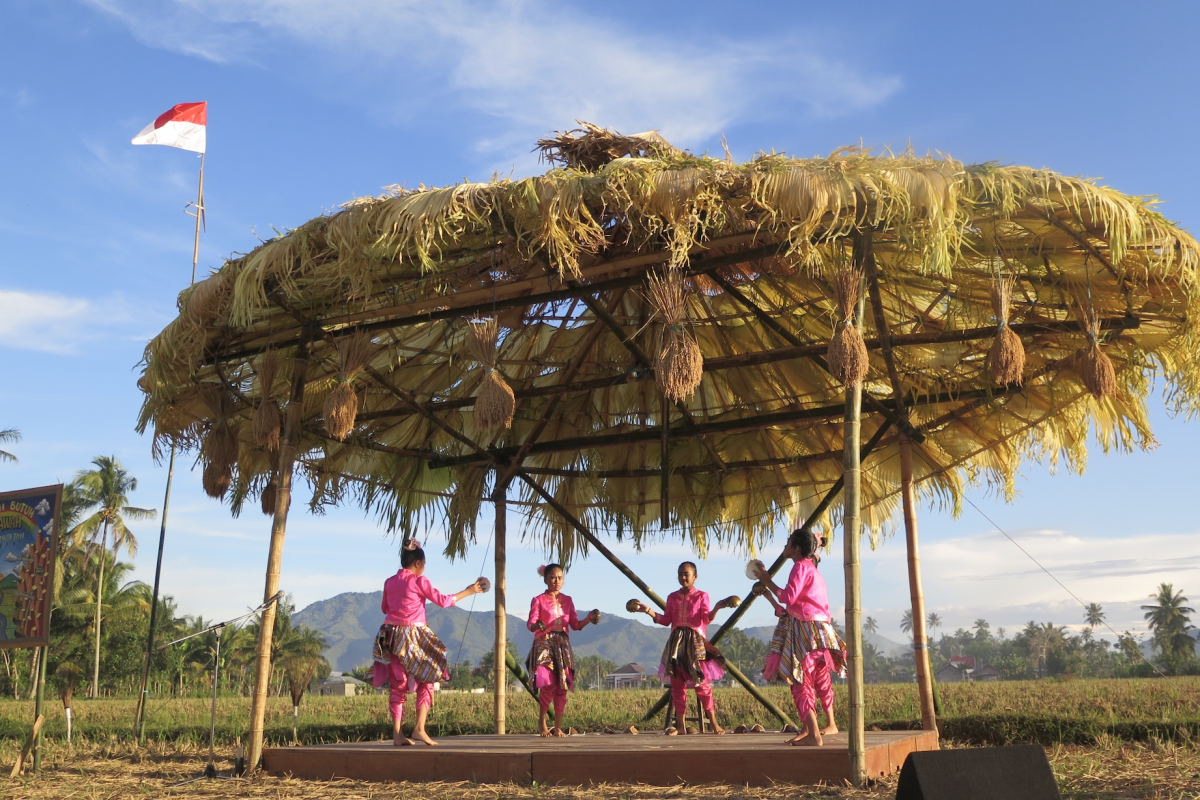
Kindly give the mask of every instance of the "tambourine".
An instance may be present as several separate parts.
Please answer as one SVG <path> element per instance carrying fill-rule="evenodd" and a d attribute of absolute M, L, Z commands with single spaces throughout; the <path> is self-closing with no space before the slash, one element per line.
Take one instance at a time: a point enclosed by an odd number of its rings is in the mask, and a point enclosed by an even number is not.
<path fill-rule="evenodd" d="M 635 599 L 631 599 L 625 605 L 627 612 L 634 613 L 640 611 L 640 601 Z"/>
<path fill-rule="evenodd" d="M 753 559 L 747 563 L 745 571 L 746 577 L 752 580 L 757 580 L 758 576 L 756 570 L 766 571 L 764 563 L 761 560 Z"/>
<path fill-rule="evenodd" d="M 477 579 L 476 584 L 481 586 L 482 593 L 486 593 L 490 591 L 491 587 L 491 583 L 490 579 L 485 576 L 482 576 Z"/>

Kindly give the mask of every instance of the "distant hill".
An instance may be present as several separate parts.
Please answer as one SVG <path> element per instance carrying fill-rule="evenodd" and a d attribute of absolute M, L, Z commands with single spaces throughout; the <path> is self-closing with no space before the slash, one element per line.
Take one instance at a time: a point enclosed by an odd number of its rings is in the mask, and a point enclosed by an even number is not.
<path fill-rule="evenodd" d="M 370 661 L 373 639 L 384 617 L 380 610 L 382 591 L 366 593 L 346 593 L 311 604 L 293 616 L 293 621 L 323 632 L 328 642 L 326 656 L 333 670 L 345 672 Z M 669 629 L 604 613 L 600 624 L 572 634 L 572 643 L 577 656 L 597 654 L 620 665 L 635 661 L 649 668 L 658 663 Z M 465 607 L 454 606 L 447 610 L 427 604 L 427 618 L 430 626 L 447 647 L 449 659 L 478 664 L 483 655 L 492 649 L 495 635 L 494 616 L 490 609 L 469 614 Z M 508 637 L 515 643 L 523 658 L 532 643 L 532 634 L 525 628 L 525 619 L 508 614 Z"/>
<path fill-rule="evenodd" d="M 911 644 L 898 643 L 892 640 L 877 634 L 873 634 L 868 631 L 864 631 L 864 641 L 874 645 L 879 653 L 888 657 L 895 657 L 911 651 Z M 745 629 L 746 634 L 769 644 L 776 626 L 760 626 Z"/>

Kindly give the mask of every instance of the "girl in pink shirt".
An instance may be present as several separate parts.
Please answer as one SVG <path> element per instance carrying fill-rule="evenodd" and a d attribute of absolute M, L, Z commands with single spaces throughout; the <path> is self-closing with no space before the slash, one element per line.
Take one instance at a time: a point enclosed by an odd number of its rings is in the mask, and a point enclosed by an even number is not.
<path fill-rule="evenodd" d="M 715 618 L 717 612 L 730 604 L 728 599 L 711 606 L 708 594 L 693 587 L 698 574 L 694 562 L 683 562 L 678 569 L 677 576 L 681 589 L 668 595 L 664 614 L 657 613 L 643 603 L 637 603 L 637 610 L 649 614 L 657 624 L 672 627 L 659 669 L 660 679 L 669 680 L 677 727 L 667 731 L 672 735 L 681 730 L 686 733 L 686 688 L 694 687 L 697 701 L 709 720 L 713 731 L 718 734 L 725 733 L 717 721 L 711 683 L 724 675 L 724 657 L 705 637 L 706 626 Z"/>
<path fill-rule="evenodd" d="M 805 729 L 787 743 L 795 745 L 818 746 L 823 745 L 822 732 L 818 725 L 815 703 L 818 692 L 830 718 L 826 733 L 837 732 L 832 715 L 833 701 L 830 669 L 842 673 L 845 662 L 845 645 L 832 625 L 825 582 L 817 571 L 819 541 L 809 530 L 801 529 L 790 535 L 784 555 L 794 561 L 786 586 L 780 589 L 764 569 L 757 569 L 757 576 L 781 616 L 772 640 L 764 671 L 767 680 L 782 680 L 790 685 L 795 705 Z"/>
<path fill-rule="evenodd" d="M 487 580 L 482 578 L 455 595 L 445 595 L 434 589 L 424 574 L 426 561 L 424 552 L 417 540 L 409 540 L 401 550 L 401 570 L 385 581 L 381 608 L 386 617 L 376 637 L 373 649 L 373 683 L 376 689 L 389 682 L 389 706 L 393 722 L 393 740 L 395 745 L 414 745 L 415 741 L 402 735 L 401 723 L 406 693 L 417 693 L 417 714 L 412 737 L 432 746 L 436 744 L 424 730 L 432 699 L 432 683 L 449 679 L 444 645 L 426 624 L 425 604 L 428 600 L 444 608 L 466 597 L 488 590 Z"/>
<path fill-rule="evenodd" d="M 598 624 L 601 612 L 593 609 L 582 621 L 578 617 L 571 598 L 561 593 L 564 580 L 564 569 L 559 565 L 554 563 L 537 568 L 547 587 L 545 592 L 533 597 L 526 627 L 534 634 L 534 641 L 526 661 L 527 669 L 533 677 L 540 707 L 539 732 L 541 736 L 565 737 L 562 727 L 562 720 L 566 705 L 568 690 L 574 691 L 575 661 L 569 639 L 569 630 L 579 631 L 589 623 Z M 554 707 L 555 725 L 552 733 L 547 724 L 547 714 L 552 703 Z"/>

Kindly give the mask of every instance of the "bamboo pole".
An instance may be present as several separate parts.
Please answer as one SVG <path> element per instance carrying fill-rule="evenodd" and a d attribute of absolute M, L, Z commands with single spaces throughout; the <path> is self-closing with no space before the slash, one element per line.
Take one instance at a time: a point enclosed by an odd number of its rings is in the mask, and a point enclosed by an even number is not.
<path fill-rule="evenodd" d="M 46 676 L 49 646 L 45 645 L 40 648 L 40 654 L 36 680 L 35 711 L 35 720 L 44 718 L 44 703 Z M 41 727 L 35 725 L 33 740 L 33 772 L 39 772 L 41 767 L 43 734 Z M 46 630 L 47 640 L 49 636 L 49 620 L 47 620 Z"/>
<path fill-rule="evenodd" d="M 860 508 L 861 504 L 861 475 L 859 453 L 862 385 L 859 383 L 846 388 L 846 409 L 844 427 L 844 492 L 843 537 L 846 605 L 845 630 L 848 648 L 847 669 L 849 704 L 849 762 L 851 781 L 856 786 L 862 787 L 866 781 L 862 637 L 860 542 L 861 528 Z M 861 326 L 865 298 L 860 290 L 856 322 Z"/>
<path fill-rule="evenodd" d="M 275 511 L 273 516 L 263 601 L 267 604 L 262 613 L 257 648 L 255 685 L 251 713 L 249 768 L 256 769 L 261 761 L 267 695 L 271 673 L 271 651 L 277 604 L 270 601 L 278 592 L 294 465 L 298 443 L 309 358 L 307 342 L 302 342 L 297 348 L 294 361 L 291 390 L 281 439 L 277 474 L 278 480 Z"/>
<path fill-rule="evenodd" d="M 932 675 L 929 659 L 925 609 L 920 564 L 914 483 L 912 465 L 912 445 L 907 436 L 901 435 L 899 443 L 901 470 L 903 512 L 905 524 L 908 573 L 913 623 L 913 645 L 921 710 L 922 730 L 937 731 L 936 711 L 933 694 Z"/>
<path fill-rule="evenodd" d="M 144 743 L 144 732 L 147 688 L 154 648 L 154 640 L 157 618 L 162 564 L 164 551 L 167 522 L 176 456 L 176 445 L 172 443 L 170 454 L 161 522 L 147 638 L 147 650 L 143 667 L 135 716 L 134 734 L 139 745 Z"/>
<path fill-rule="evenodd" d="M 495 567 L 494 589 L 495 593 L 495 655 L 493 664 L 495 733 L 500 736 L 506 734 L 507 640 L 506 591 L 506 504 L 507 485 L 496 486 L 493 496 L 495 512 L 495 528 L 494 545 Z"/>

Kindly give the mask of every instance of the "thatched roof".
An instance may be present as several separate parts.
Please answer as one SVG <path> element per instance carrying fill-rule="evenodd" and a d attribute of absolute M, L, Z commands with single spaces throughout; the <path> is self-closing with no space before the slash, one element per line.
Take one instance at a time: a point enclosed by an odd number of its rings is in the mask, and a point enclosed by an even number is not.
<path fill-rule="evenodd" d="M 700 550 L 717 540 L 759 545 L 778 521 L 807 513 L 842 474 L 843 387 L 826 370 L 825 348 L 837 323 L 831 277 L 874 253 L 879 303 L 889 330 L 881 337 L 869 301 L 863 326 L 871 363 L 864 385 L 863 441 L 888 426 L 863 465 L 865 523 L 878 534 L 897 505 L 896 399 L 887 352 L 917 439 L 915 468 L 922 492 L 954 504 L 968 483 L 981 481 L 1010 492 L 1015 473 L 1030 458 L 1082 470 L 1090 432 L 1108 450 L 1152 445 L 1145 402 L 1156 374 L 1174 405 L 1189 412 L 1200 396 L 1196 241 L 1157 213 L 1154 201 L 1046 170 L 843 149 L 826 158 L 799 159 L 771 153 L 742 164 L 679 152 L 655 136 L 626 137 L 592 127 L 544 141 L 545 153 L 565 165 L 528 179 L 391 191 L 319 217 L 235 259 L 179 296 L 180 316 L 147 345 L 142 426 L 193 448 L 222 425 L 238 438 L 230 499 L 235 509 L 266 486 L 275 457 L 255 445 L 250 419 L 263 394 L 283 402 L 297 343 L 312 338 L 299 459 L 314 489 L 312 505 L 357 502 L 400 530 L 422 523 L 448 527 L 449 552 L 464 552 L 495 466 L 513 463 L 586 523 L 641 543 L 659 535 L 661 486 L 668 486 L 669 536 L 684 536 Z M 665 406 L 652 369 L 664 330 L 647 298 L 647 278 L 674 269 L 686 274 L 686 323 L 703 356 L 703 379 L 690 399 Z M 487 373 L 466 351 L 470 322 L 497 318 L 501 334 L 496 369 L 515 393 L 512 428 L 477 430 L 474 399 Z M 998 323 L 989 298 L 999 276 L 1014 281 L 1009 318 L 1027 353 L 1023 386 L 994 386 L 986 362 Z M 339 382 L 339 347 L 367 332 L 369 370 L 349 377 L 361 403 L 354 430 L 343 443 L 327 434 L 321 406 Z M 1089 313 L 1096 317 L 1102 348 L 1116 367 L 1117 394 L 1097 401 L 1079 378 Z M 513 484 L 541 534 L 567 557 L 576 543 L 570 529 L 521 479 Z M 265 390 L 254 377 L 266 354 L 279 363 L 278 375 Z"/>

